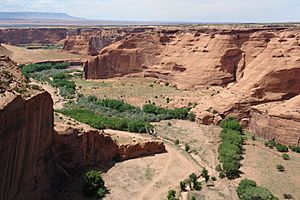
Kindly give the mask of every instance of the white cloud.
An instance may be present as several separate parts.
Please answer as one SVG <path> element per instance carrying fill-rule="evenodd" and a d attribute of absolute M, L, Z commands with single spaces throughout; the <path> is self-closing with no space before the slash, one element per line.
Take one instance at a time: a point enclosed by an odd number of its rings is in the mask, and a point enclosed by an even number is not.
<path fill-rule="evenodd" d="M 5 11 L 39 11 L 64 12 L 81 17 L 99 19 L 143 20 L 170 21 L 197 21 L 201 22 L 244 21 L 300 21 L 300 0 L 250 0 L 246 1 L 236 0 L 153 0 L 0 0 L 0 10 Z"/>

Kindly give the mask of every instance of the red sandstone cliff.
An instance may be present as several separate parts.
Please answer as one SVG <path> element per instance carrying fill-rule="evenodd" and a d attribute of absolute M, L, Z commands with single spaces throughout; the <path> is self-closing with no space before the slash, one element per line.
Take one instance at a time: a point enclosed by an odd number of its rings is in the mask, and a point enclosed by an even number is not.
<path fill-rule="evenodd" d="M 57 28 L 53 29 L 49 28 L 36 28 L 31 29 L 0 29 L 0 43 L 5 43 L 13 45 L 22 44 L 56 44 L 60 42 L 61 40 L 65 39 L 68 32 L 68 30 L 63 28 Z"/>
<path fill-rule="evenodd" d="M 280 143 L 288 145 L 300 145 L 300 95 L 297 96 L 283 103 L 277 102 L 259 105 L 259 106 L 252 107 L 250 114 L 249 131 L 253 132 L 262 137 L 269 139 L 274 139 Z"/>

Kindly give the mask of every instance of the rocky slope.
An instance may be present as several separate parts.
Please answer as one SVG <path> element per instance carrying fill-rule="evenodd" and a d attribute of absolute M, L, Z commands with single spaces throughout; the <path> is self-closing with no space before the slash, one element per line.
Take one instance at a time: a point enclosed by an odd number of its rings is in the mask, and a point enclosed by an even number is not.
<path fill-rule="evenodd" d="M 55 191 L 60 187 L 74 175 L 80 174 L 85 167 L 92 166 L 100 166 L 119 159 L 123 160 L 143 156 L 150 155 L 154 153 L 161 153 L 165 151 L 163 143 L 155 141 L 150 141 L 137 147 L 135 142 L 132 149 L 129 143 L 124 146 L 120 146 L 109 136 L 94 130 L 82 131 L 70 128 L 54 130 L 53 102 L 49 93 L 42 90 L 33 90 L 23 77 L 17 65 L 7 57 L 4 56 L 0 58 L 0 95 L 0 167 L 0 199 L 6 200 L 15 199 L 54 199 Z"/>

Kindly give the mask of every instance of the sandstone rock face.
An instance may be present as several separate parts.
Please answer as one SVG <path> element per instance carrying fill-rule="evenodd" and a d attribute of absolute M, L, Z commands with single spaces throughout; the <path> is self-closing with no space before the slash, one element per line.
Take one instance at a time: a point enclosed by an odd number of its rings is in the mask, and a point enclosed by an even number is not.
<path fill-rule="evenodd" d="M 1 98 L 1 103 L 6 102 L 6 104 L 0 106 L 0 150 L 0 173 L 1 177 L 0 184 L 0 199 L 6 200 L 11 199 L 40 199 L 48 197 L 48 193 L 41 191 L 51 188 L 55 182 L 51 176 L 54 172 L 55 164 L 51 149 L 53 142 L 53 103 L 48 93 L 43 92 L 26 101 L 22 97 L 13 95 L 7 95 L 6 99 Z"/>
<path fill-rule="evenodd" d="M 164 29 L 148 31 L 141 34 L 132 34 L 124 39 L 113 44 L 103 49 L 98 56 L 93 58 L 86 64 L 85 68 L 86 78 L 91 79 L 105 78 L 124 75 L 137 72 L 143 72 L 141 76 L 151 76 L 173 82 L 180 87 L 189 88 L 201 85 L 226 85 L 229 83 L 238 81 L 242 79 L 248 66 L 255 66 L 265 58 L 263 54 L 267 54 L 272 59 L 282 59 L 276 52 L 281 46 L 292 45 L 287 54 L 293 53 L 298 46 L 297 37 L 298 32 L 288 31 L 289 30 L 257 29 L 233 30 L 195 30 L 181 29 L 170 31 Z M 294 34 L 296 37 L 289 37 Z M 283 39 L 288 36 L 288 39 Z M 289 66 L 293 63 L 288 63 Z M 288 57 L 293 55 L 286 55 Z"/>
<path fill-rule="evenodd" d="M 252 107 L 250 115 L 251 116 L 250 121 L 249 127 L 250 131 L 258 135 L 267 139 L 274 139 L 280 143 L 288 145 L 300 145 L 300 95 L 289 100 L 283 103 L 275 103 L 263 104 L 258 106 Z"/>
<path fill-rule="evenodd" d="M 0 32 L 0 43 L 5 43 L 13 45 L 20 44 L 56 44 L 60 42 L 61 40 L 65 39 L 68 32 L 68 30 L 66 29 L 60 28 L 54 29 L 41 28 L 37 29 L 1 29 Z"/>
<path fill-rule="evenodd" d="M 300 59 L 299 55 L 300 51 L 300 47 L 298 43 L 298 39 L 300 36 L 300 31 L 297 30 L 274 32 L 273 33 L 263 32 L 254 33 L 248 42 L 245 42 L 242 49 L 245 54 L 245 62 L 246 64 L 243 69 L 238 67 L 237 74 L 237 81 L 231 84 L 220 94 L 208 99 L 201 99 L 198 106 L 194 111 L 199 114 L 211 107 L 223 116 L 232 115 L 241 119 L 249 116 L 251 106 L 267 102 L 285 100 L 300 94 L 300 91 L 298 86 L 300 82 L 299 75 L 300 71 Z"/>
<path fill-rule="evenodd" d="M 119 159 L 122 161 L 135 158 L 152 155 L 165 152 L 166 151 L 164 143 L 160 141 L 148 141 L 144 142 L 140 142 L 135 144 L 123 144 L 119 146 L 119 150 L 118 151 L 119 155 Z"/>
<path fill-rule="evenodd" d="M 111 45 L 111 44 L 124 38 L 128 35 L 132 33 L 144 32 L 149 28 L 120 28 L 116 29 L 112 28 L 113 29 L 78 29 L 75 31 L 69 31 L 67 36 L 64 42 L 63 51 L 66 51 L 77 54 L 90 55 L 94 56 L 98 55 L 101 50 L 107 46 Z"/>

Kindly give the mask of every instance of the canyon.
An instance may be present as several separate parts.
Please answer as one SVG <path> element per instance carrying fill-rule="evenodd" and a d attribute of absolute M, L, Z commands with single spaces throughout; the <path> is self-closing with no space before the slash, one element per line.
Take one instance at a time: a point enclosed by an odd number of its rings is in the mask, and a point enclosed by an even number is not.
<path fill-rule="evenodd" d="M 115 140 L 108 134 L 102 133 L 96 130 L 80 130 L 58 124 L 54 126 L 54 119 L 53 102 L 49 93 L 42 90 L 34 91 L 26 82 L 16 64 L 7 57 L 3 55 L 0 59 L 1 81 L 0 116 L 1 130 L 0 128 L 1 166 L 0 173 L 2 177 L 0 195 L 1 199 L 51 199 L 55 197 L 55 192 L 73 176 L 80 174 L 87 166 L 102 166 L 110 162 L 119 161 L 166 152 L 163 142 L 146 139 L 137 143 L 126 143 L 117 144 Z"/>
<path fill-rule="evenodd" d="M 300 146 L 300 28 L 296 26 L 251 26 L 247 25 L 233 26 L 202 26 L 137 26 L 85 28 L 81 27 L 0 29 L 0 177 L 0 199 L 64 199 L 60 193 L 71 184 L 72 179 L 80 177 L 86 170 L 94 167 L 104 169 L 109 185 L 113 187 L 111 196 L 117 199 L 118 191 L 112 180 L 120 182 L 118 178 L 108 176 L 115 173 L 115 167 L 126 173 L 128 166 L 132 167 L 132 173 L 142 165 L 147 168 L 144 177 L 134 177 L 141 183 L 131 182 L 141 189 L 139 194 L 131 188 L 130 194 L 141 199 L 145 197 L 152 199 L 161 197 L 174 183 L 165 183 L 162 179 L 169 172 L 184 178 L 188 170 L 199 170 L 198 167 L 206 167 L 212 175 L 216 176 L 217 153 L 220 120 L 230 117 L 236 118 L 242 125 L 245 133 L 250 132 L 259 137 L 286 145 Z M 75 102 L 83 95 L 117 99 L 140 107 L 146 102 L 168 108 L 191 107 L 191 112 L 195 114 L 195 122 L 171 121 L 153 123 L 154 132 L 147 135 L 111 130 L 98 130 L 57 112 L 56 108 Z M 20 70 L 20 64 L 54 64 L 67 62 L 73 73 L 82 73 L 83 77 L 73 77 L 68 80 L 74 82 L 76 91 L 72 100 L 59 96 L 60 88 L 56 90 L 51 84 L 25 79 Z M 235 200 L 234 183 L 222 180 L 217 185 L 218 190 Z M 178 166 L 186 166 L 185 171 L 177 174 L 175 169 L 168 166 L 178 162 Z M 151 169 L 151 164 L 147 163 L 159 158 L 168 165 L 163 167 L 159 163 Z M 32 45 L 38 48 L 53 44 L 54 50 L 39 49 L 31 50 Z M 160 184 L 164 185 L 152 198 L 150 193 Z M 189 143 L 193 149 L 181 152 Z M 202 143 L 207 151 L 194 143 Z M 248 177 L 252 169 L 246 169 Z M 213 193 L 211 199 L 219 199 Z M 163 173 L 154 176 L 160 169 Z M 122 182 L 126 182 L 128 177 L 123 177 Z M 179 137 L 178 144 L 172 145 Z M 30 60 L 30 54 L 35 54 Z M 148 87 L 138 87 L 144 84 Z M 207 154 L 207 158 L 200 157 Z M 168 175 L 171 180 L 175 179 Z"/>

